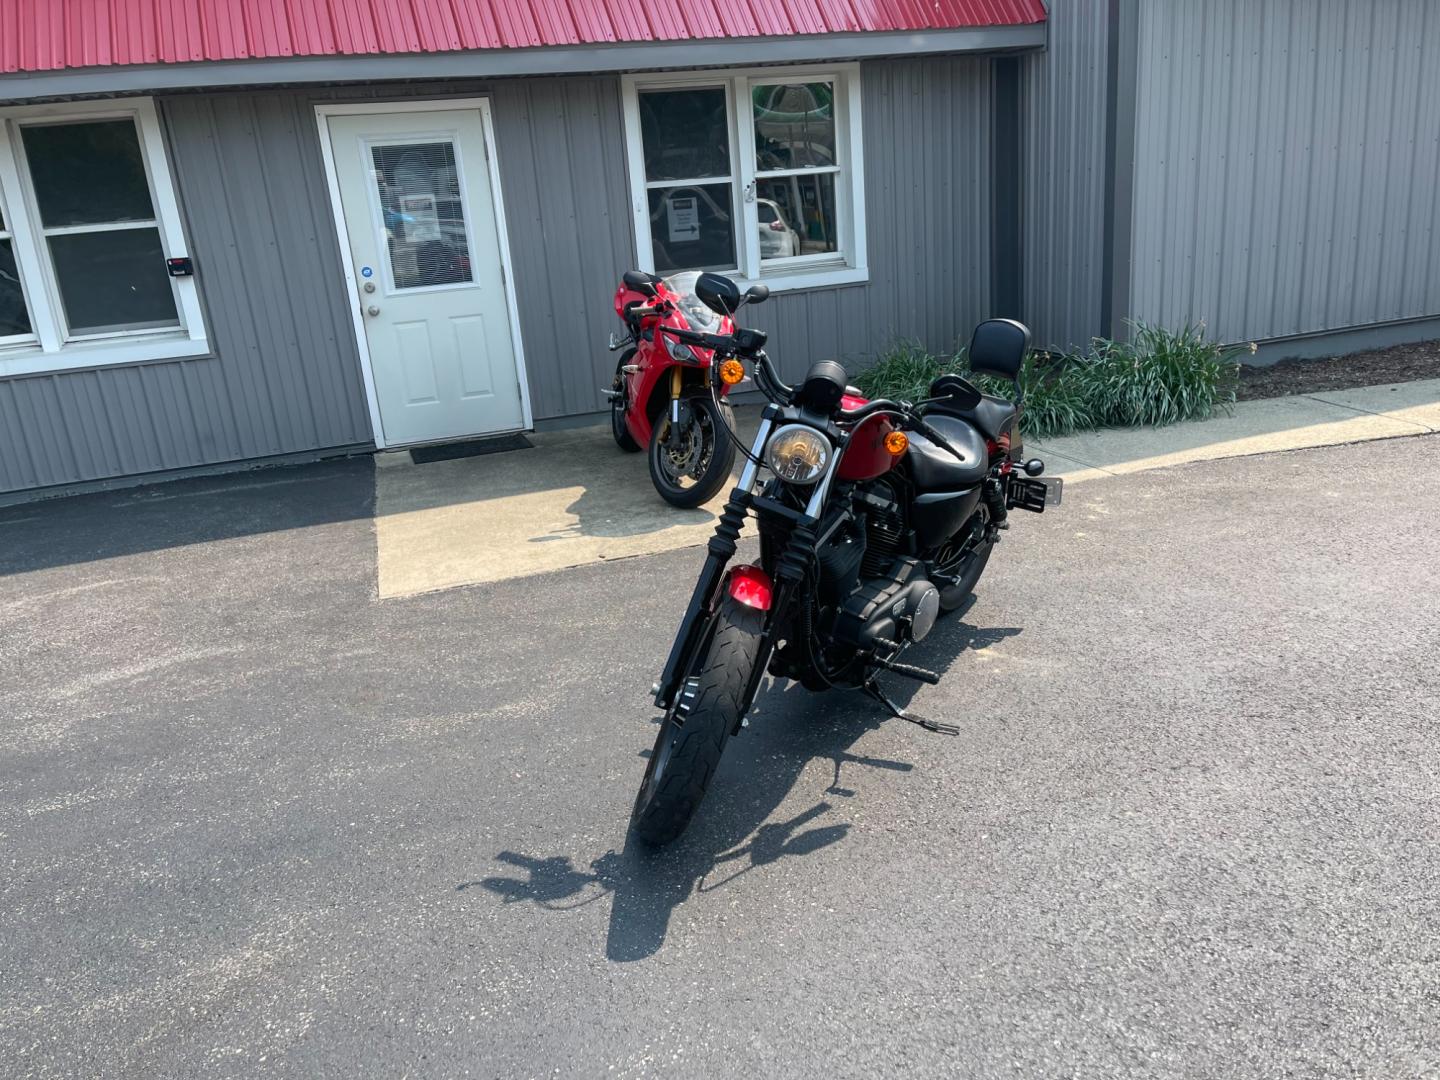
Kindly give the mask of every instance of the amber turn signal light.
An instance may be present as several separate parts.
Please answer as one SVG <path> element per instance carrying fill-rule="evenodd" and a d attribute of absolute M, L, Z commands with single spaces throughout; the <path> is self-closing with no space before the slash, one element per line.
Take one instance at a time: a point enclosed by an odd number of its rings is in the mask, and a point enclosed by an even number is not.
<path fill-rule="evenodd" d="M 742 363 L 735 359 L 729 359 L 721 363 L 719 370 L 721 381 L 728 385 L 736 385 L 745 378 L 745 370 Z"/>
<path fill-rule="evenodd" d="M 890 431 L 884 438 L 885 449 L 892 455 L 897 456 L 905 452 L 908 446 L 908 436 L 902 431 Z"/>

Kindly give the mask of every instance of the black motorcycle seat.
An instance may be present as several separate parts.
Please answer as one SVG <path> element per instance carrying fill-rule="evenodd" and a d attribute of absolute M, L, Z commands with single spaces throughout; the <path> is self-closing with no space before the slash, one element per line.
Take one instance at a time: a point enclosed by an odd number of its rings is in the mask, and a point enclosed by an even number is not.
<path fill-rule="evenodd" d="M 1017 411 L 1014 402 L 998 396 L 986 394 L 979 403 L 971 409 L 939 402 L 929 406 L 927 416 L 941 414 L 966 420 L 973 424 L 988 438 L 996 439 L 1012 425 Z"/>
<path fill-rule="evenodd" d="M 971 422 L 949 415 L 932 411 L 924 418 L 949 444 L 964 455 L 963 461 L 948 450 L 933 443 L 921 433 L 912 430 L 909 434 L 908 458 L 916 486 L 921 492 L 955 491 L 979 483 L 989 472 L 988 451 L 984 437 Z"/>

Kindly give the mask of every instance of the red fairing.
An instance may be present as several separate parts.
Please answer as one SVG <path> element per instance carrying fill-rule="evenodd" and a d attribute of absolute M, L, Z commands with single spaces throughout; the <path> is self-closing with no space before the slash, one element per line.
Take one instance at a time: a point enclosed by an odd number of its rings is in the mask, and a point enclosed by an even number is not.
<path fill-rule="evenodd" d="M 864 420 L 852 435 L 844 451 L 837 470 L 840 479 L 850 481 L 868 480 L 882 475 L 894 466 L 898 458 L 890 453 L 884 444 L 885 435 L 896 429 L 889 417 L 878 413 Z M 846 408 L 859 407 L 847 404 L 853 399 L 846 396 Z"/>
<path fill-rule="evenodd" d="M 649 406 L 652 396 L 657 394 L 669 401 L 671 371 L 676 366 L 699 368 L 708 366 L 712 359 L 709 351 L 693 346 L 694 360 L 681 362 L 673 359 L 666 346 L 665 335 L 653 332 L 656 326 L 665 325 L 686 329 L 688 324 L 683 314 L 676 310 L 667 315 L 653 314 L 643 316 L 639 323 L 642 334 L 630 363 L 636 370 L 626 376 L 627 398 L 632 404 L 625 413 L 625 426 L 631 437 L 641 448 L 649 445 L 652 427 Z M 656 297 L 648 297 L 621 284 L 614 295 L 614 311 L 628 326 L 627 309 L 633 306 L 649 306 L 659 301 L 674 301 L 678 299 L 663 281 L 656 281 Z M 728 318 L 722 318 L 718 331 L 724 335 L 734 331 L 734 322 Z M 717 380 L 715 389 L 721 397 L 728 396 L 731 386 Z"/>
<path fill-rule="evenodd" d="M 739 603 L 761 611 L 770 611 L 773 597 L 773 587 L 770 577 L 759 567 L 752 565 L 742 565 L 731 570 L 727 583 L 728 594 Z"/>

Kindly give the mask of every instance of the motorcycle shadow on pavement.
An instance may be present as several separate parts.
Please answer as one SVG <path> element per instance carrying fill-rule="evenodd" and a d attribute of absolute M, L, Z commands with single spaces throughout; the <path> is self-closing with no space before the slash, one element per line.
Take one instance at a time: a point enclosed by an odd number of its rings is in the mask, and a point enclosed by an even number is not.
<path fill-rule="evenodd" d="M 812 694 L 795 684 L 771 682 L 763 689 L 751 713 L 751 726 L 728 747 L 713 788 L 688 832 L 666 850 L 648 849 L 628 833 L 623 851 L 608 850 L 580 868 L 564 855 L 539 858 L 511 851 L 499 851 L 495 860 L 523 872 L 523 876 L 495 876 L 459 884 L 459 891 L 478 886 L 507 903 L 530 902 L 558 912 L 582 907 L 608 896 L 613 897 L 605 953 L 612 962 L 632 962 L 652 956 L 663 946 L 674 909 L 691 895 L 709 893 L 780 860 L 813 854 L 846 838 L 849 822 L 826 822 L 836 799 L 864 797 L 864 774 L 870 768 L 906 774 L 913 764 L 850 752 L 866 733 L 889 721 L 876 704 L 855 693 Z M 982 648 L 1019 633 L 1019 628 L 982 629 L 953 618 L 942 624 L 929 640 L 907 653 L 908 662 L 946 667 L 966 650 Z M 816 802 L 803 811 L 772 821 L 810 762 L 827 757 L 833 764 L 833 777 Z M 905 707 L 919 684 L 893 678 L 886 680 L 886 694 Z"/>

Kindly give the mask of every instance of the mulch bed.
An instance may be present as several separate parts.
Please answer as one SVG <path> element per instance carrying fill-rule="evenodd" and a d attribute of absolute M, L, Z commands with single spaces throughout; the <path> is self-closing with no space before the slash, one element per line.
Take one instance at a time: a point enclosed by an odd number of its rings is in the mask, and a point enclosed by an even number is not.
<path fill-rule="evenodd" d="M 1242 366 L 1236 400 L 1250 400 L 1355 388 L 1372 385 L 1413 381 L 1440 377 L 1440 340 L 1394 346 L 1385 349 L 1328 358 L 1284 360 L 1267 367 Z"/>

